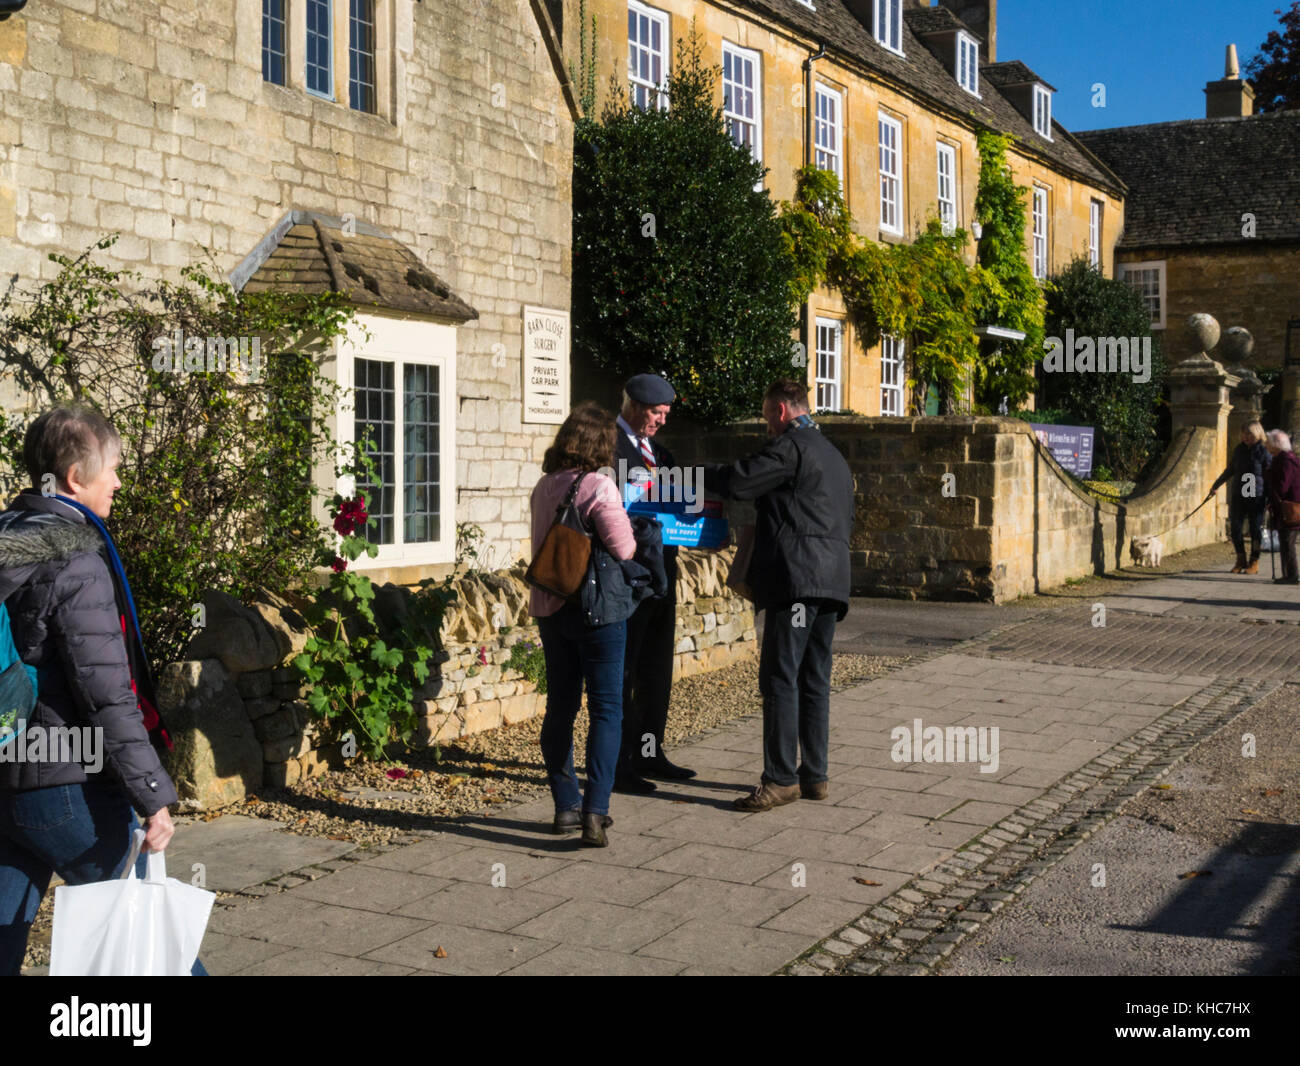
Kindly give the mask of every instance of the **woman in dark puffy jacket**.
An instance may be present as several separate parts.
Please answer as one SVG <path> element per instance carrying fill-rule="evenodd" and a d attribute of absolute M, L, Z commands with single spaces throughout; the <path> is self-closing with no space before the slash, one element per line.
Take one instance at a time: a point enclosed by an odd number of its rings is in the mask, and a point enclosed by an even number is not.
<path fill-rule="evenodd" d="M 0 516 L 0 595 L 8 609 L 14 645 L 22 662 L 36 670 L 39 697 L 22 733 L 0 737 L 0 974 L 19 973 L 30 927 L 53 872 L 72 885 L 117 878 L 123 871 L 139 816 L 146 831 L 144 851 L 163 851 L 174 832 L 168 808 L 178 797 L 151 739 L 137 692 L 125 632 L 135 633 L 124 576 L 115 580 L 109 548 L 90 514 L 106 520 L 120 482 L 116 475 L 122 441 L 100 413 L 81 407 L 58 407 L 38 417 L 27 429 L 23 456 L 34 487 L 18 495 Z M 142 852 L 136 869 L 143 878 L 146 858 Z M 205 973 L 196 960 L 194 974 Z"/>
<path fill-rule="evenodd" d="M 1267 500 L 1263 479 L 1272 458 L 1265 444 L 1265 434 L 1261 424 L 1255 420 L 1241 429 L 1241 441 L 1234 450 L 1227 466 L 1211 488 L 1210 497 L 1227 481 L 1229 487 L 1228 494 L 1230 534 L 1236 553 L 1236 562 L 1231 573 L 1257 574 L 1262 540 L 1262 521 Z M 1246 556 L 1242 528 L 1244 522 L 1249 524 L 1251 547 L 1249 561 Z"/>

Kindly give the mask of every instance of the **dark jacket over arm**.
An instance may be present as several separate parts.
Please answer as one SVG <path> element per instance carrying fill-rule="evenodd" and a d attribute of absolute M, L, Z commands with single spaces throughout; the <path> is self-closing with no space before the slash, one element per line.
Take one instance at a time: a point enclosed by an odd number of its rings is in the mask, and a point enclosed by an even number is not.
<path fill-rule="evenodd" d="M 756 452 L 730 465 L 706 464 L 704 475 L 705 487 L 716 495 L 743 500 L 756 499 L 757 519 L 753 557 L 746 578 L 755 593 L 755 607 L 761 609 L 815 598 L 836 602 L 840 619 L 847 613 L 851 584 L 849 541 L 852 527 L 855 491 L 852 474 L 839 450 L 813 426 L 788 429 Z"/>

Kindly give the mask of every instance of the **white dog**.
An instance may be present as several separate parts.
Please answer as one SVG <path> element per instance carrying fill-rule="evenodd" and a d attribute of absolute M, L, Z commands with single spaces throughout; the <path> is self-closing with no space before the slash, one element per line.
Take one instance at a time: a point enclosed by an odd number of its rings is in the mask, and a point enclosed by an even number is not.
<path fill-rule="evenodd" d="M 1133 563 L 1138 566 L 1159 567 L 1163 551 L 1163 542 L 1159 536 L 1147 536 L 1145 537 L 1133 537 L 1130 542 L 1130 553 Z"/>

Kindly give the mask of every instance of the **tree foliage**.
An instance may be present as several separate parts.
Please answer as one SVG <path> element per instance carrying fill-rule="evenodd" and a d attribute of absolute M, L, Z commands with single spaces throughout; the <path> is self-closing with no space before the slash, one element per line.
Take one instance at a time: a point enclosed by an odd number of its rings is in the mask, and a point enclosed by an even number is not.
<path fill-rule="evenodd" d="M 1096 427 L 1095 455 L 1122 480 L 1136 480 L 1158 451 L 1157 421 L 1167 370 L 1157 339 L 1153 337 L 1150 377 L 1146 383 L 1135 382 L 1131 374 L 1094 372 L 1044 373 L 1042 377 L 1042 399 L 1046 408 L 1065 412 L 1073 422 Z M 1107 278 L 1080 256 L 1048 285 L 1046 293 L 1046 327 L 1051 336 L 1064 339 L 1068 329 L 1077 337 L 1104 338 L 1152 338 L 1150 315 L 1141 297 L 1124 282 Z"/>
<path fill-rule="evenodd" d="M 318 359 L 352 316 L 340 295 L 239 294 L 200 265 L 184 269 L 181 283 L 152 282 L 96 264 L 91 253 L 109 248 L 117 238 L 109 235 L 75 258 L 51 254 L 62 269 L 56 278 L 30 292 L 12 284 L 0 302 L 0 361 L 28 401 L 29 416 L 61 402 L 78 401 L 98 407 L 124 439 L 110 526 L 128 572 L 149 652 L 156 665 L 175 659 L 192 636 L 192 616 L 204 590 L 222 589 L 239 598 L 261 587 L 283 591 L 311 572 L 327 543 L 314 514 L 313 465 L 334 453 L 333 439 L 318 414 L 338 404 L 338 387 L 318 374 Z M 9 498 L 29 483 L 20 455 L 24 419 L 14 411 L 0 414 L 0 486 Z M 261 345 L 261 377 L 206 368 L 207 339 L 243 338 Z M 199 368 L 178 373 L 162 356 L 177 333 L 200 341 Z"/>
<path fill-rule="evenodd" d="M 1281 31 L 1275 30 L 1270 32 L 1257 53 L 1246 65 L 1244 72 L 1256 93 L 1255 108 L 1261 112 L 1300 109 L 1300 0 L 1294 0 L 1287 10 L 1276 9 L 1274 13 L 1280 16 Z"/>
<path fill-rule="evenodd" d="M 668 83 L 668 110 L 635 108 L 617 84 L 599 123 L 581 119 L 575 128 L 573 294 L 574 352 L 618 374 L 659 372 L 675 386 L 681 408 L 704 423 L 716 424 L 753 415 L 770 380 L 790 372 L 795 318 L 790 302 L 792 264 L 783 250 L 781 225 L 768 193 L 760 187 L 765 169 L 731 139 L 714 99 L 719 69 L 703 67 L 701 41 L 693 31 L 690 39 L 677 41 L 677 60 Z"/>

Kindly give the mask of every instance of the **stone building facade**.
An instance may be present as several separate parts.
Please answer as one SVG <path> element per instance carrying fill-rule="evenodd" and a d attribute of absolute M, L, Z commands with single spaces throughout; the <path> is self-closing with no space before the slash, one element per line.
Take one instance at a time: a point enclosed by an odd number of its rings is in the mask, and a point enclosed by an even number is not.
<path fill-rule="evenodd" d="M 1007 157 L 1017 184 L 1033 191 L 1026 198 L 1026 244 L 1031 264 L 1041 277 L 1054 273 L 1078 255 L 1092 254 L 1106 273 L 1113 271 L 1113 247 L 1124 225 L 1124 184 L 1049 116 L 1052 87 L 1021 62 L 997 60 L 997 0 L 945 0 L 935 8 L 923 0 L 566 0 L 551 0 L 570 65 L 581 70 L 580 16 L 596 19 L 596 114 L 603 108 L 611 76 L 627 87 L 634 101 L 647 107 L 675 61 L 675 42 L 690 35 L 692 20 L 702 40 L 706 63 L 724 68 L 718 95 L 736 136 L 768 167 L 767 187 L 775 201 L 794 197 L 796 169 L 810 161 L 837 172 L 859 235 L 884 242 L 912 241 L 936 216 L 970 231 L 980 169 L 975 137 L 981 129 L 1009 133 L 1016 139 Z M 864 352 L 837 292 L 823 288 L 811 295 L 801 328 L 810 382 L 821 410 L 847 410 L 866 415 L 912 413 L 906 386 L 906 345 L 890 339 Z"/>
<path fill-rule="evenodd" d="M 441 285 L 473 314 L 450 315 L 381 292 L 365 306 L 376 347 L 341 345 L 336 355 L 341 374 L 367 359 L 382 391 L 384 366 L 395 367 L 397 397 L 407 386 L 401 367 L 434 351 L 437 363 L 438 453 L 425 456 L 446 475 L 429 486 L 439 534 L 402 543 L 404 492 L 398 490 L 394 525 L 402 537 L 371 562 L 377 579 L 407 580 L 437 573 L 452 559 L 457 522 L 481 525 L 494 556 L 479 563 L 510 565 L 527 550 L 529 494 L 555 425 L 523 420 L 521 353 L 525 307 L 542 308 L 563 323 L 569 307 L 573 104 L 546 11 L 523 0 L 438 3 L 380 0 L 354 5 L 324 0 L 221 0 L 197 5 L 176 0 L 42 0 L 0 24 L 0 274 L 35 283 L 54 274 L 47 252 L 76 253 L 111 231 L 122 235 L 103 261 L 150 276 L 171 278 L 210 249 L 224 273 L 265 262 L 300 217 L 333 219 L 342 235 L 386 241 L 394 257 L 412 256 L 423 286 Z M 309 283 L 347 289 L 342 270 Z M 9 388 L 0 400 L 11 409 L 24 401 Z M 399 452 L 394 473 L 406 477 Z"/>
<path fill-rule="evenodd" d="M 1117 273 L 1144 294 L 1151 311 L 1153 329 L 1162 331 L 1166 357 L 1174 364 L 1197 353 L 1194 339 L 1178 327 L 1193 313 L 1212 314 L 1225 327 L 1245 327 L 1254 336 L 1254 349 L 1244 357 L 1244 365 L 1254 369 L 1281 367 L 1286 353 L 1288 323 L 1292 323 L 1292 358 L 1300 361 L 1300 165 L 1300 111 L 1252 114 L 1253 91 L 1237 74 L 1235 48 L 1230 46 L 1225 77 L 1206 85 L 1207 118 L 1083 132 L 1077 137 L 1130 185 L 1130 195 L 1124 231 L 1116 250 Z"/>

